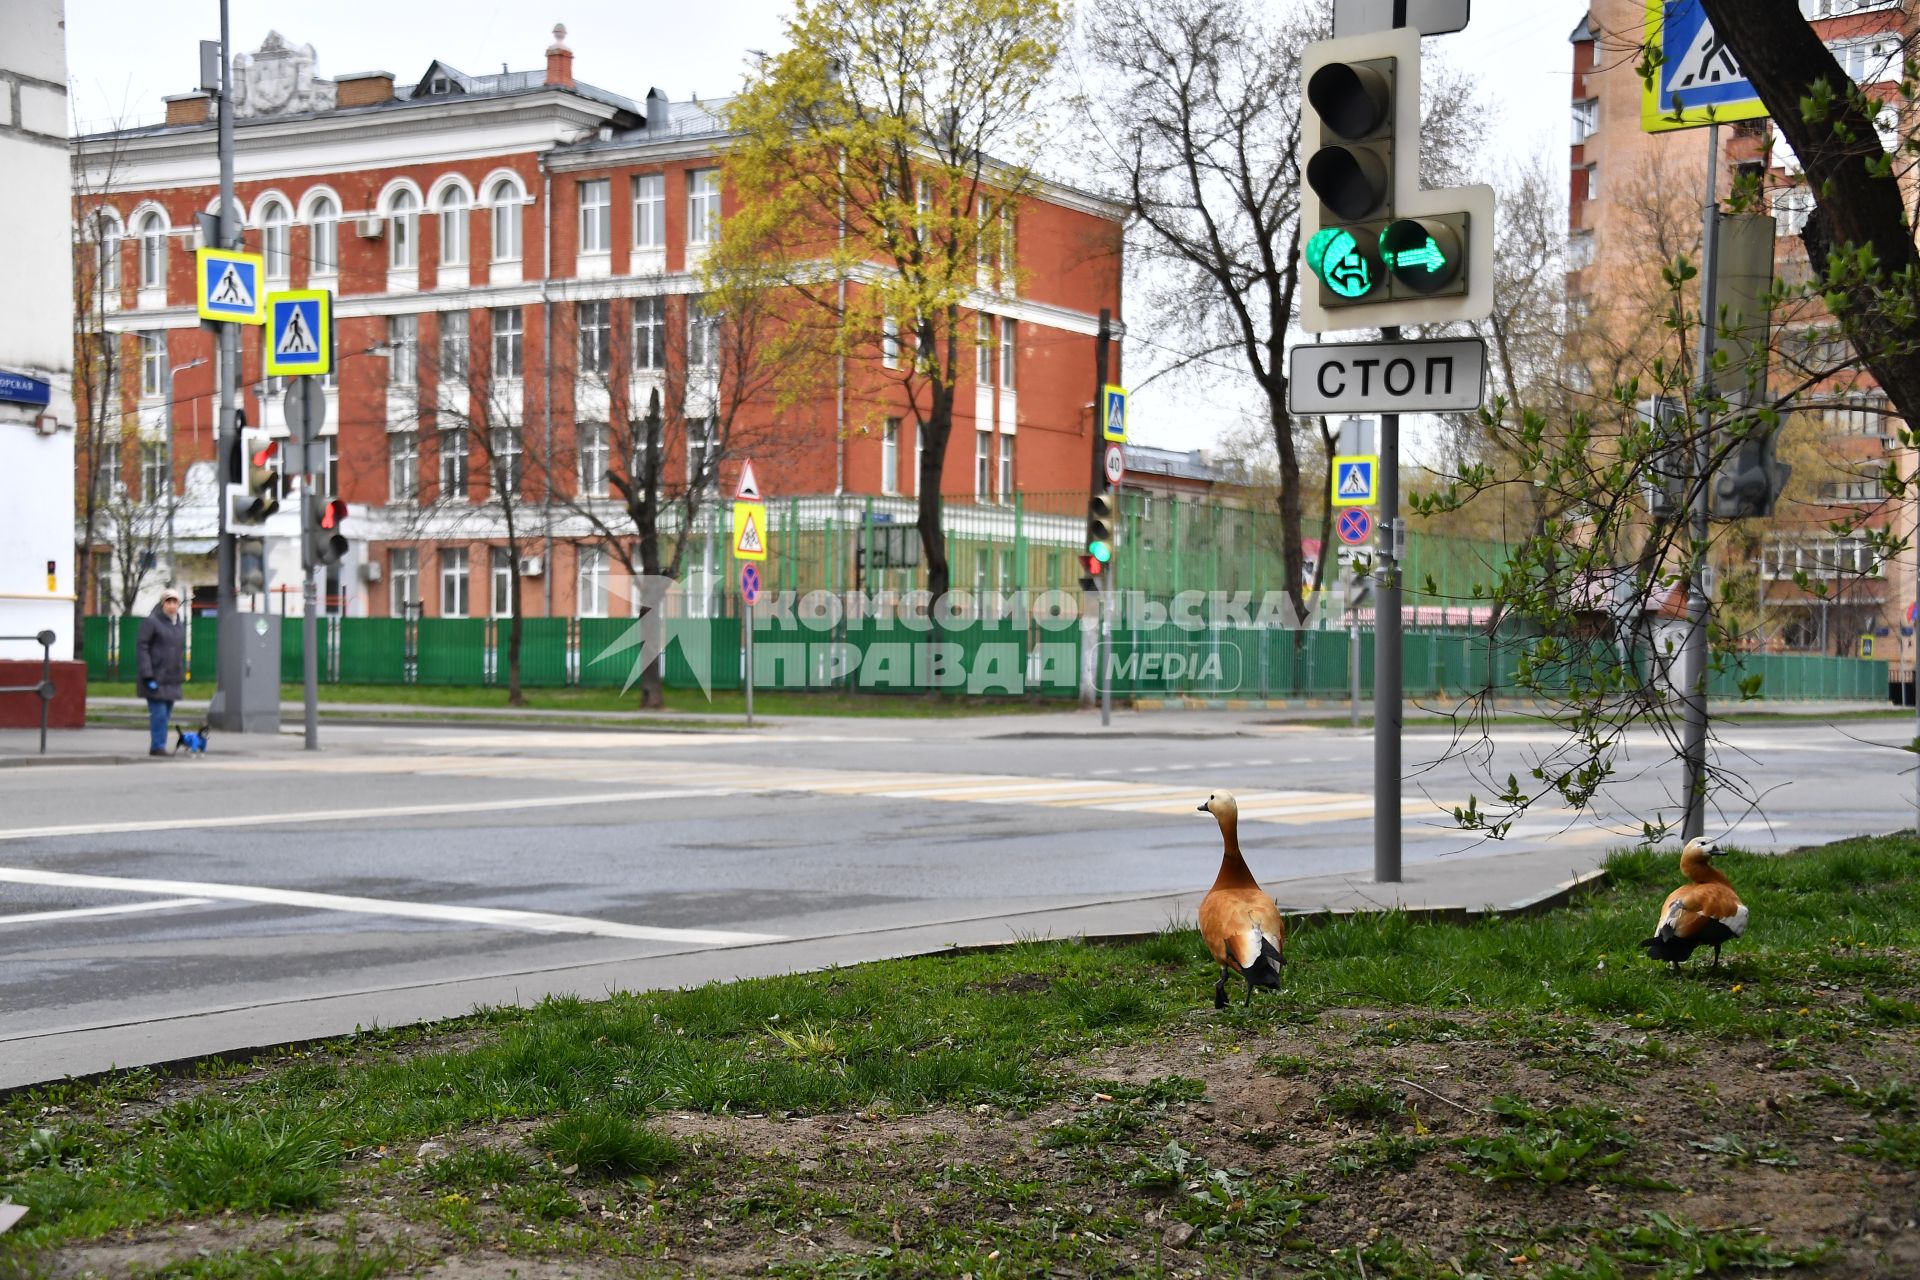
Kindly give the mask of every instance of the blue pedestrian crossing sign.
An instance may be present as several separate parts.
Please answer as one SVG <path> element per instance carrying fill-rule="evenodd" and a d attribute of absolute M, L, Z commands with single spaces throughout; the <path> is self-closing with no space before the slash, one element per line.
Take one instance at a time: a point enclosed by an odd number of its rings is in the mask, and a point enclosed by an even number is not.
<path fill-rule="evenodd" d="M 1656 56 L 1651 79 L 1643 81 L 1642 118 L 1643 132 L 1661 132 L 1763 117 L 1770 114 L 1724 41 L 1713 31 L 1700 0 L 1646 0 L 1644 42 Z"/>
<path fill-rule="evenodd" d="M 233 250 L 202 248 L 196 252 L 196 289 L 198 313 L 202 319 L 235 323 L 260 324 L 265 323 L 264 262 L 262 255 Z"/>
<path fill-rule="evenodd" d="M 332 347 L 331 297 L 328 290 L 299 290 L 274 293 L 269 296 L 265 370 L 267 376 L 326 374 L 331 370 Z"/>
<path fill-rule="evenodd" d="M 1108 441 L 1125 442 L 1127 435 L 1127 405 L 1128 393 L 1122 387 L 1107 385 L 1103 389 L 1102 428 L 1103 438 Z"/>
<path fill-rule="evenodd" d="M 1333 477 L 1331 503 L 1334 507 L 1371 506 L 1376 503 L 1377 456 L 1355 455 L 1351 456 L 1338 456 L 1333 459 Z"/>

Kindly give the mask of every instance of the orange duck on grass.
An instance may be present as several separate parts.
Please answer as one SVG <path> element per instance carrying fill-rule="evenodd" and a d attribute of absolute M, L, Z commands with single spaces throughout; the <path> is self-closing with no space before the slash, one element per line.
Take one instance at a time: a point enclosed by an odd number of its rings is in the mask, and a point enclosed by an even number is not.
<path fill-rule="evenodd" d="M 1715 966 L 1719 965 L 1722 944 L 1744 935 L 1749 913 L 1728 879 L 1710 860 L 1721 852 L 1716 843 L 1698 837 L 1686 845 L 1681 857 L 1681 872 L 1693 883 L 1673 891 L 1663 904 L 1654 936 L 1640 943 L 1652 960 L 1672 962 L 1675 970 L 1701 946 L 1712 946 Z"/>
<path fill-rule="evenodd" d="M 1201 932 L 1214 961 L 1222 967 L 1215 989 L 1215 1008 L 1224 1008 L 1228 1002 L 1227 985 L 1230 975 L 1237 974 L 1246 982 L 1246 1000 L 1250 1005 L 1255 985 L 1278 989 L 1284 957 L 1285 928 L 1274 900 L 1261 890 L 1242 857 L 1237 838 L 1237 803 L 1230 793 L 1214 793 L 1198 809 L 1216 816 L 1224 841 L 1223 860 L 1215 882 L 1198 909 Z"/>

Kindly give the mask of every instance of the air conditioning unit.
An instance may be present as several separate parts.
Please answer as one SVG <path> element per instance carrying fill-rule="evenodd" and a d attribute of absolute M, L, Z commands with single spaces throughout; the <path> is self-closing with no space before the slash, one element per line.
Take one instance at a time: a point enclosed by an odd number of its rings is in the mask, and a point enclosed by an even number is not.
<path fill-rule="evenodd" d="M 361 577 L 368 582 L 378 582 L 382 580 L 383 572 L 381 562 L 373 560 L 362 561 L 360 568 Z"/>
<path fill-rule="evenodd" d="M 377 216 L 362 216 L 355 221 L 356 232 L 359 237 L 366 239 L 378 239 L 384 234 L 385 226 L 385 219 Z"/>
<path fill-rule="evenodd" d="M 538 555 L 522 557 L 519 562 L 519 574 L 523 577 L 538 577 L 542 575 L 544 570 L 544 564 L 543 557 Z"/>

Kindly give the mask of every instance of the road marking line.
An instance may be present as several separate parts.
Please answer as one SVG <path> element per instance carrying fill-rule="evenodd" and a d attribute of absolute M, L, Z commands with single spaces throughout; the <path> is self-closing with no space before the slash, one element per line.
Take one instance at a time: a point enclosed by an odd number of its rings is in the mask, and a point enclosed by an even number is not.
<path fill-rule="evenodd" d="M 125 914 L 208 904 L 213 900 L 206 898 L 189 897 L 157 900 L 117 905 L 0 915 L 0 927 L 22 924 L 69 920 L 90 917 Z"/>
<path fill-rule="evenodd" d="M 100 876 L 33 869 L 0 867 L 0 882 L 113 891 L 166 894 L 364 915 L 399 917 L 444 923 L 485 925 L 543 933 L 573 934 L 624 939 L 729 946 L 782 941 L 784 936 L 719 930 L 665 928 L 522 910 L 388 900 L 318 892 L 199 882 Z"/>
<path fill-rule="evenodd" d="M 17 840 L 80 835 L 97 835 L 204 829 L 491 812 L 725 795 L 724 791 L 701 789 L 634 791 L 485 801 L 293 812 L 289 813 L 171 819 L 0 830 L 0 840 Z"/>

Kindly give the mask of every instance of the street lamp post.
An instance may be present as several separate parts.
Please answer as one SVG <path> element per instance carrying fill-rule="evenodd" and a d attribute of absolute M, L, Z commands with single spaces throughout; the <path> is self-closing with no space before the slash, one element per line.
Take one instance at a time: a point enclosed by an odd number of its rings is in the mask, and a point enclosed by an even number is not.
<path fill-rule="evenodd" d="M 180 365 L 170 366 L 167 371 L 165 434 L 168 494 L 167 521 L 167 586 L 177 586 L 175 530 L 175 515 L 178 505 L 173 492 L 175 481 L 175 402 L 174 387 L 177 374 L 207 364 L 208 358 L 201 357 Z"/>

